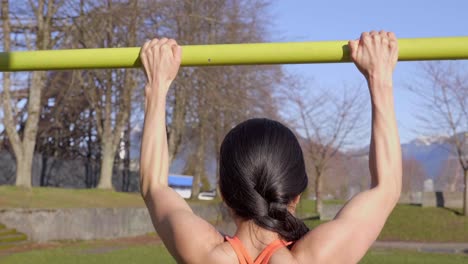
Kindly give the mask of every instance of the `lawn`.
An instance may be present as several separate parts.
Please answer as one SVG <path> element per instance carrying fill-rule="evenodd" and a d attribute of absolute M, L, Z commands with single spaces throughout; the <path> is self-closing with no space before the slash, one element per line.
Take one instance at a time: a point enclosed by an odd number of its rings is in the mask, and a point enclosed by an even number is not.
<path fill-rule="evenodd" d="M 30 251 L 7 256 L 0 257 L 0 264 L 14 264 L 18 263 L 25 264 L 76 264 L 80 263 L 93 264 L 124 264 L 167 263 L 176 263 L 162 245 L 142 246 L 132 246 L 114 249 L 110 247 L 106 247 L 102 248 L 94 247 L 92 243 L 86 243 L 52 249 Z M 389 251 L 375 250 L 368 253 L 360 263 L 367 264 L 375 263 L 384 264 L 402 264 L 409 263 L 416 264 L 420 263 L 429 264 L 437 264 L 441 263 L 448 264 L 458 264 L 467 263 L 468 257 L 461 255 L 453 255 L 422 253 L 402 251 Z"/>
<path fill-rule="evenodd" d="M 424 208 L 419 206 L 407 205 L 397 205 L 388 220 L 378 239 L 378 240 L 395 241 L 441 242 L 468 242 L 468 217 L 463 217 L 458 214 L 462 211 L 444 208 Z M 311 229 L 324 222 L 317 220 L 305 220 L 306 223 Z"/>
<path fill-rule="evenodd" d="M 383 230 L 379 238 L 381 240 L 417 241 L 458 242 L 468 242 L 468 217 L 460 216 L 461 210 L 452 210 L 444 208 L 423 208 L 418 206 L 406 205 L 398 205 L 392 213 Z"/>
<path fill-rule="evenodd" d="M 46 187 L 28 189 L 11 186 L 0 186 L 0 208 L 90 208 L 113 207 L 143 207 L 145 206 L 140 195 L 136 193 L 127 193 L 93 189 L 75 189 L 53 188 L 44 188 Z"/>

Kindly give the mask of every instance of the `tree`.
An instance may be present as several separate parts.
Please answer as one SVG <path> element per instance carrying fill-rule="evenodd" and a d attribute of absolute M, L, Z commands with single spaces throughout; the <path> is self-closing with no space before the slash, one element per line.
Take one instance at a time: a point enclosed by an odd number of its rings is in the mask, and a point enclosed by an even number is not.
<path fill-rule="evenodd" d="M 436 187 L 440 190 L 451 192 L 456 192 L 463 191 L 464 186 L 463 171 L 457 158 L 450 158 L 445 160 L 436 179 L 436 184 L 435 182 Z"/>
<path fill-rule="evenodd" d="M 316 200 L 316 212 L 320 214 L 322 211 L 323 177 L 332 164 L 331 163 L 341 149 L 348 145 L 350 136 L 353 132 L 357 132 L 362 127 L 361 123 L 363 115 L 363 102 L 358 88 L 354 92 L 346 91 L 342 94 L 335 94 L 325 90 L 313 91 L 302 88 L 296 83 L 296 85 L 289 85 L 285 95 L 291 105 L 292 112 L 288 113 L 290 120 L 291 126 L 295 127 L 298 132 L 304 139 L 304 146 L 305 156 L 309 158 L 312 166 L 312 171 L 315 177 L 314 185 L 314 189 Z"/>
<path fill-rule="evenodd" d="M 219 148 L 223 137 L 233 126 L 249 117 L 258 116 L 273 116 L 276 112 L 273 96 L 276 85 L 282 74 L 280 66 L 269 66 L 259 67 L 249 66 L 247 67 L 222 67 L 182 68 L 173 86 L 169 91 L 167 103 L 168 107 L 167 129 L 168 135 L 169 159 L 173 160 L 179 153 L 181 145 L 190 140 L 191 146 L 186 171 L 194 175 L 192 198 L 198 197 L 200 183 L 207 174 L 204 162 L 211 156 L 216 156 L 217 162 Z M 229 43 L 264 41 L 267 35 L 264 28 L 267 24 L 265 7 L 268 1 L 242 1 L 236 0 L 222 1 L 194 0 L 196 1 L 159 2 L 159 9 L 154 11 L 150 17 L 152 21 L 159 21 L 156 34 L 174 37 L 178 40 L 179 44 L 196 44 Z M 160 24 L 169 21 L 173 23 Z"/>
<path fill-rule="evenodd" d="M 417 160 L 413 158 L 407 158 L 403 160 L 402 168 L 403 167 L 402 191 L 404 193 L 414 192 L 423 190 L 423 186 L 426 175 L 423 167 L 421 163 Z"/>
<path fill-rule="evenodd" d="M 18 131 L 16 121 L 14 118 L 12 100 L 10 93 L 11 85 L 11 73 L 3 73 L 3 95 L 4 125 L 16 159 L 16 186 L 31 187 L 32 173 L 32 165 L 37 135 L 41 104 L 41 95 L 46 79 L 46 73 L 37 71 L 32 73 L 29 83 L 29 92 L 27 102 L 27 119 L 21 136 Z M 37 2 L 30 2 L 31 13 L 33 14 L 34 27 L 23 25 L 19 18 L 17 22 L 24 29 L 25 46 L 29 49 L 35 49 L 42 50 L 51 48 L 57 43 L 59 36 L 53 36 L 54 27 L 54 23 L 53 19 L 59 7 L 59 3 L 55 1 L 38 0 Z M 12 24 L 9 13 L 10 9 L 9 0 L 2 0 L 2 5 L 1 9 L 3 24 L 3 43 L 5 51 L 10 51 L 12 42 L 10 36 L 12 33 Z M 28 34 L 31 30 L 35 37 L 33 37 Z"/>
<path fill-rule="evenodd" d="M 113 169 L 117 150 L 130 115 L 132 96 L 137 84 L 136 79 L 137 71 L 132 69 L 123 70 L 119 69 L 116 70 L 107 70 L 85 71 L 84 79 L 85 93 L 93 111 L 96 122 L 96 126 L 101 145 L 101 162 L 99 183 L 97 187 L 103 189 L 113 189 L 112 180 Z M 72 40 L 79 42 L 84 48 L 99 47 L 136 46 L 137 42 L 137 29 L 142 21 L 139 14 L 138 0 L 133 0 L 125 3 L 109 0 L 103 0 L 88 6 L 81 1 L 79 7 L 80 19 L 76 21 Z M 95 27 L 95 31 L 87 30 Z"/>
<path fill-rule="evenodd" d="M 422 99 L 421 107 L 423 111 L 417 116 L 423 125 L 423 130 L 430 131 L 444 132 L 451 136 L 448 142 L 451 146 L 450 150 L 456 157 L 463 171 L 464 179 L 463 212 L 463 216 L 468 216 L 468 75 L 462 69 L 461 65 L 451 62 L 446 63 L 442 62 L 435 62 L 433 63 L 425 63 L 422 67 L 422 76 L 416 84 L 409 87 L 412 91 Z"/>

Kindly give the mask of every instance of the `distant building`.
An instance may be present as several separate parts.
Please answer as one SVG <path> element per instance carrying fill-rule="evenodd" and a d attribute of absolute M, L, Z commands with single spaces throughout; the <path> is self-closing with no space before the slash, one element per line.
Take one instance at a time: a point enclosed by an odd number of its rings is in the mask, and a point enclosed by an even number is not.
<path fill-rule="evenodd" d="M 171 188 L 172 188 L 184 198 L 187 199 L 191 197 L 192 188 L 193 182 L 193 176 L 183 175 L 169 175 L 168 179 L 168 183 Z"/>

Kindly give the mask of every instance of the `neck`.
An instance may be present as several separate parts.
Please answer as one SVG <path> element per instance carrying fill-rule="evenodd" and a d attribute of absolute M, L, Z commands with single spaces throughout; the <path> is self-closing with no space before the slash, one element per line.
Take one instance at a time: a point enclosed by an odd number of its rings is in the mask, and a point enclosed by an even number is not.
<path fill-rule="evenodd" d="M 252 245 L 255 249 L 262 250 L 267 245 L 280 238 L 277 233 L 260 227 L 255 224 L 252 220 L 246 220 L 235 218 L 234 220 L 237 226 L 237 230 L 235 235 L 244 243 Z"/>

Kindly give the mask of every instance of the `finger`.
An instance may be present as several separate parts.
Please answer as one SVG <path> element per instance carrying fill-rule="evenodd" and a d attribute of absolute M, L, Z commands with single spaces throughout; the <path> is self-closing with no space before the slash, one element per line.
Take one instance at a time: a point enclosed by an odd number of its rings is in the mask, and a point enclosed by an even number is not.
<path fill-rule="evenodd" d="M 170 56 L 172 59 L 173 55 L 172 51 L 171 46 L 166 43 L 165 43 L 160 46 L 160 52 L 161 56 Z"/>
<path fill-rule="evenodd" d="M 394 33 L 393 32 L 389 32 L 387 33 L 389 40 L 389 47 L 390 47 L 392 51 L 394 56 L 397 58 L 398 58 L 398 42 L 396 37 Z"/>
<path fill-rule="evenodd" d="M 163 38 L 157 43 L 160 45 L 162 45 L 168 42 L 169 40 L 170 39 L 163 37 L 165 38 Z"/>
<path fill-rule="evenodd" d="M 179 63 L 181 62 L 181 54 L 182 50 L 180 46 L 179 47 L 175 39 L 169 39 L 167 43 L 170 47 L 175 60 Z"/>
<path fill-rule="evenodd" d="M 358 41 L 356 40 L 350 40 L 348 43 L 349 48 L 350 52 L 350 56 L 353 61 L 355 60 L 357 53 L 358 45 Z"/>
<path fill-rule="evenodd" d="M 144 51 L 146 51 L 149 46 L 149 45 L 151 41 L 147 40 L 149 41 L 146 41 L 142 47 L 140 54 L 140 55 L 144 53 Z"/>
<path fill-rule="evenodd" d="M 379 33 L 379 35 L 381 39 L 383 44 L 387 45 L 389 43 L 389 39 L 386 31 L 382 30 L 380 30 Z"/>
<path fill-rule="evenodd" d="M 150 43 L 150 41 L 146 41 L 142 48 L 142 49 L 140 52 L 140 60 L 144 68 L 144 71 L 147 79 L 149 82 L 149 71 L 148 66 L 149 64 L 147 51 Z"/>
<path fill-rule="evenodd" d="M 181 63 L 182 59 L 182 47 L 177 45 L 173 46 L 172 45 L 172 49 L 174 56 L 175 61 L 179 64 Z"/>
<path fill-rule="evenodd" d="M 177 44 L 176 40 L 172 39 L 169 39 L 166 43 L 170 46 L 172 47 L 173 45 L 177 45 Z"/>
<path fill-rule="evenodd" d="M 387 36 L 389 40 L 389 46 L 392 48 L 397 48 L 398 46 L 398 42 L 396 37 L 394 33 L 392 32 L 387 32 Z"/>
<path fill-rule="evenodd" d="M 151 48 L 158 44 L 159 40 L 158 38 L 153 38 L 155 39 L 152 39 L 149 45 L 150 49 Z"/>
<path fill-rule="evenodd" d="M 152 74 L 154 71 L 156 67 L 156 61 L 159 56 L 159 48 L 154 48 L 158 46 L 159 39 L 155 38 L 153 39 L 152 39 L 150 43 L 147 51 L 148 63 L 149 68 L 148 69 L 150 76 L 154 76 Z"/>
<path fill-rule="evenodd" d="M 382 38 L 388 38 L 387 32 L 383 30 L 381 30 L 380 29 L 379 34 Z"/>
<path fill-rule="evenodd" d="M 146 53 L 150 44 L 150 41 L 149 40 L 145 42 L 140 51 L 140 54 L 139 55 L 141 60 L 145 59 L 143 58 L 146 57 Z"/>
<path fill-rule="evenodd" d="M 361 34 L 360 41 L 364 42 L 365 40 L 369 39 L 370 36 L 368 32 L 364 32 Z"/>
<path fill-rule="evenodd" d="M 374 43 L 380 43 L 381 41 L 381 37 L 377 31 L 373 30 L 370 33 L 370 34 L 372 38 Z"/>
<path fill-rule="evenodd" d="M 153 39 L 153 41 L 152 39 L 148 49 L 151 49 L 153 51 L 155 47 L 157 47 L 159 43 L 160 40 L 156 38 Z"/>
<path fill-rule="evenodd" d="M 159 39 L 155 38 L 153 39 L 152 39 L 149 45 L 148 51 L 149 51 L 153 54 L 154 54 L 154 50 L 156 46 L 157 48 L 159 41 Z"/>
<path fill-rule="evenodd" d="M 168 39 L 167 38 L 163 38 L 159 40 L 157 44 L 158 46 L 157 48 L 161 50 L 161 47 L 167 43 L 168 41 Z"/>
<path fill-rule="evenodd" d="M 159 46 L 160 52 L 160 56 L 163 56 L 163 54 L 170 53 L 172 52 L 170 46 L 167 44 L 169 40 L 170 39 L 164 38 L 160 40 L 158 44 Z M 174 55 L 170 54 L 168 54 L 172 57 Z"/>

